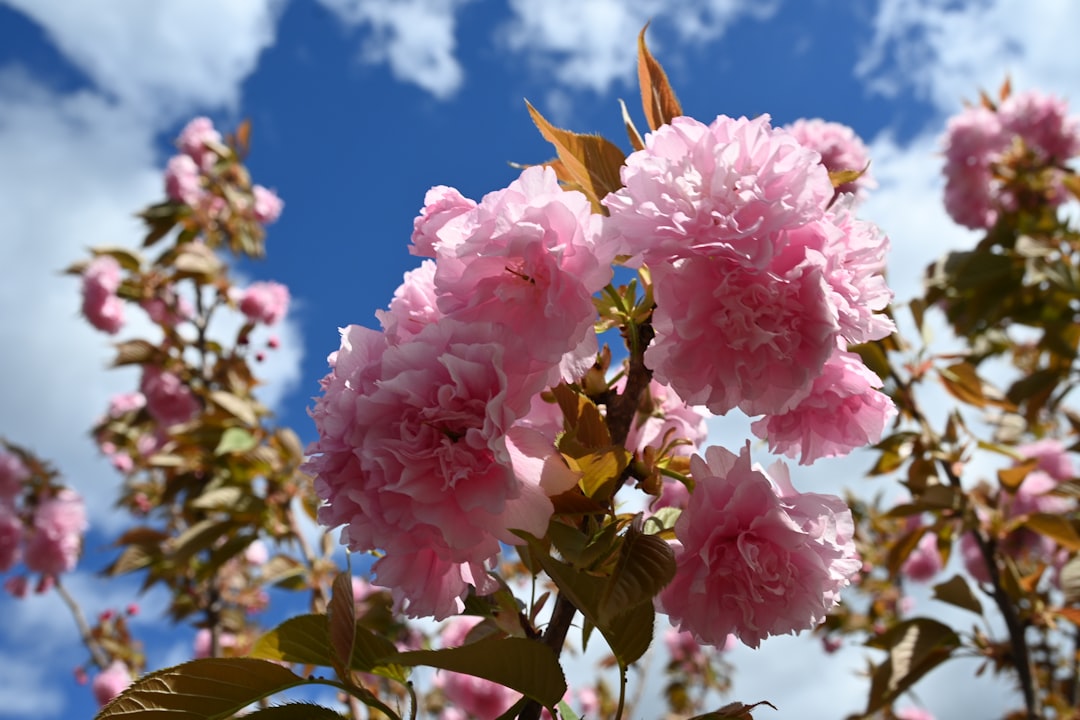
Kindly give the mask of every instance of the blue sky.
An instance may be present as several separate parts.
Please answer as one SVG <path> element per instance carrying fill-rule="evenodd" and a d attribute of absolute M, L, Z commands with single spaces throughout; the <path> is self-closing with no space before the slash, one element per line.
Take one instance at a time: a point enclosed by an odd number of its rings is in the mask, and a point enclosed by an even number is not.
<path fill-rule="evenodd" d="M 91 613 L 125 604 L 130 588 L 101 585 L 91 572 L 105 564 L 101 550 L 120 520 L 108 507 L 116 479 L 85 432 L 113 393 L 133 387 L 133 375 L 103 372 L 110 355 L 107 340 L 78 319 L 78 283 L 58 272 L 94 244 L 137 244 L 140 228 L 131 213 L 162 196 L 161 172 L 178 129 L 193 115 L 207 114 L 226 130 L 247 116 L 254 122 L 252 169 L 255 180 L 276 189 L 286 201 L 284 216 L 270 231 L 267 261 L 244 266 L 247 277 L 285 281 L 296 298 L 280 349 L 266 364 L 265 399 L 308 441 L 314 431 L 305 413 L 342 324 L 372 324 L 406 271 L 417 264 L 406 248 L 413 219 L 430 185 L 448 184 L 475 198 L 512 180 L 510 161 L 537 162 L 552 154 L 528 120 L 524 97 L 561 126 L 606 135 L 624 145 L 617 100 L 624 97 L 641 126 L 634 60 L 636 33 L 651 18 L 650 45 L 666 67 L 687 113 L 709 122 L 717 114 L 772 114 L 775 124 L 816 116 L 849 124 L 870 144 L 879 189 L 862 212 L 892 237 L 891 278 L 901 300 L 915 293 L 920 268 L 946 248 L 971 242 L 971 235 L 950 225 L 941 208 L 937 139 L 945 118 L 983 87 L 995 89 L 1008 72 L 1017 88 L 1036 87 L 1080 100 L 1080 72 L 1062 60 L 1080 23 L 1080 6 L 1068 0 L 880 0 L 858 4 L 834 0 L 320 0 L 191 0 L 151 3 L 140 0 L 0 0 L 0 264 L 7 272 L 0 289 L 0 434 L 52 458 L 90 502 L 94 525 L 84 569 L 70 579 Z M 76 686 L 69 670 L 84 660 L 69 619 L 53 599 L 0 600 L 0 667 L 0 717 L 89 717 L 94 707 L 87 689 Z M 862 650 L 852 649 L 825 664 L 811 641 L 780 639 L 756 653 L 737 653 L 736 697 L 748 701 L 769 698 L 782 708 L 775 718 L 837 718 L 861 706 L 865 686 L 853 674 L 864 664 Z M 151 664 L 182 661 L 190 650 L 190 632 L 163 636 L 150 597 L 138 628 L 150 638 Z M 859 481 L 866 457 L 792 473 L 800 488 L 832 491 Z M 949 684 L 972 674 L 970 665 L 927 682 L 919 697 L 942 719 L 960 710 Z M 715 441 L 741 445 L 739 419 L 714 422 Z M 978 692 L 992 708 L 1006 691 L 985 682 Z"/>

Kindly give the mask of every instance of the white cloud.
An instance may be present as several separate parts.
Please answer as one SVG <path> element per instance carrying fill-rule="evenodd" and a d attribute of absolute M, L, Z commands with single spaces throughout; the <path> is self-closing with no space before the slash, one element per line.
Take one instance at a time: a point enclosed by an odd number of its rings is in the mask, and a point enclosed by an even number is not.
<path fill-rule="evenodd" d="M 192 0 L 176 3 L 148 3 L 141 0 L 110 0 L 92 3 L 73 3 L 62 0 L 2 0 L 42 25 L 57 48 L 93 81 L 100 91 L 150 120 L 174 120 L 161 115 L 186 114 L 199 107 L 233 107 L 238 101 L 240 83 L 255 67 L 260 52 L 273 43 L 276 20 L 283 0 L 231 0 L 225 4 L 211 0 Z"/>
<path fill-rule="evenodd" d="M 456 43 L 456 12 L 470 0 L 396 0 L 392 3 L 381 0 L 318 0 L 346 25 L 365 27 L 369 31 L 362 40 L 361 59 L 371 64 L 387 63 L 396 79 L 414 84 L 441 99 L 449 98 L 460 88 L 464 80 L 464 72 L 455 55 Z"/>
<path fill-rule="evenodd" d="M 870 87 L 888 95 L 911 91 L 949 113 L 958 109 L 962 99 L 975 100 L 979 88 L 993 92 L 1009 74 L 1016 89 L 1035 87 L 1069 96 L 1080 102 L 1080 79 L 1069 64 L 1061 60 L 1062 49 L 1073 45 L 1076 26 L 1080 28 L 1080 4 L 1062 1 L 990 0 L 962 4 L 945 0 L 882 0 L 874 22 L 874 32 L 856 71 L 870 83 Z"/>
<path fill-rule="evenodd" d="M 677 4 L 656 0 L 548 0 L 541 2 L 526 0 L 509 0 L 514 17 L 503 30 L 503 40 L 510 50 L 527 56 L 528 60 L 542 68 L 551 68 L 554 80 L 567 87 L 605 93 L 615 84 L 629 80 L 636 71 L 636 44 L 632 41 L 647 22 L 673 30 L 678 43 L 701 44 L 720 38 L 731 24 L 744 15 L 760 19 L 771 17 L 779 2 L 748 3 L 735 0 L 689 0 Z M 661 45 L 653 36 L 649 45 L 655 52 Z M 676 62 L 668 56 L 667 63 Z"/>

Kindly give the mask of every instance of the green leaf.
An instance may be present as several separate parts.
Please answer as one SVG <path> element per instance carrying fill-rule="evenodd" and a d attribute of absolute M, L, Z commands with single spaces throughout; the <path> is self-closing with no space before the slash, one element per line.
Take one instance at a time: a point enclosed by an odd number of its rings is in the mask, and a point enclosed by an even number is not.
<path fill-rule="evenodd" d="M 565 694 L 567 687 L 559 662 L 549 647 L 537 641 L 514 637 L 500 638 L 488 637 L 461 647 L 398 653 L 386 660 L 402 665 L 434 667 L 487 679 L 521 693 L 547 707 L 553 707 Z"/>
<path fill-rule="evenodd" d="M 215 456 L 219 456 L 232 453 L 243 453 L 251 450 L 258 445 L 258 441 L 253 434 L 244 428 L 236 427 L 231 427 L 225 429 L 214 451 Z"/>
<path fill-rule="evenodd" d="M 141 720 L 224 720 L 251 704 L 270 696 L 308 682 L 284 667 L 268 661 L 248 658 L 206 658 L 192 661 L 152 673 L 136 681 L 98 713 L 96 720 L 136 717 Z"/>
<path fill-rule="evenodd" d="M 191 506 L 198 509 L 215 510 L 227 510 L 235 507 L 245 498 L 245 492 L 242 488 L 234 486 L 226 486 L 207 490 L 191 502 Z"/>
<path fill-rule="evenodd" d="M 607 618 L 613 618 L 641 603 L 652 603 L 653 599 L 672 579 L 675 573 L 675 557 L 668 542 L 654 535 L 647 535 L 642 532 L 643 516 L 638 515 L 628 530 L 621 545 L 617 564 L 605 589 L 601 602 L 601 615 Z"/>
<path fill-rule="evenodd" d="M 197 553 L 210 547 L 228 533 L 236 525 L 232 519 L 219 520 L 207 519 L 199 522 L 187 529 L 172 542 L 170 557 L 176 564 L 185 562 Z"/>
<path fill-rule="evenodd" d="M 560 701 L 557 707 L 560 720 L 581 720 L 580 716 L 576 714 L 570 706 L 564 701 Z"/>
<path fill-rule="evenodd" d="M 243 716 L 244 720 L 349 720 L 348 717 L 329 708 L 312 703 L 298 702 L 293 702 L 265 708 L 258 709 Z"/>
<path fill-rule="evenodd" d="M 888 650 L 888 657 L 884 662 L 874 668 L 870 693 L 865 714 L 869 715 L 888 705 L 932 669 L 949 658 L 954 650 L 960 646 L 960 639 L 950 627 L 930 618 L 915 618 L 897 624 L 881 635 L 873 638 L 867 642 L 868 646 Z"/>
<path fill-rule="evenodd" d="M 957 574 L 949 580 L 938 584 L 933 587 L 933 598 L 973 612 L 981 616 L 983 611 L 980 601 L 971 590 L 967 582 L 961 575 Z"/>

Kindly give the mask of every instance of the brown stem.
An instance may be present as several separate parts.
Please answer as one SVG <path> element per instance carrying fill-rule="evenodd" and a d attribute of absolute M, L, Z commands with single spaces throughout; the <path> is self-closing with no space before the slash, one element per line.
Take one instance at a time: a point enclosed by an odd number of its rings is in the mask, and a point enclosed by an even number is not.
<path fill-rule="evenodd" d="M 628 373 L 624 391 L 615 397 L 607 407 L 606 420 L 613 444 L 620 445 L 624 444 L 637 410 L 642 392 L 647 391 L 653 373 L 645 366 L 643 358 L 644 351 L 654 337 L 651 323 L 646 322 L 636 328 L 635 342 L 627 344 L 631 347 Z M 558 657 L 561 653 L 565 638 L 577 610 L 576 606 L 561 592 L 557 597 L 553 612 L 542 640 Z M 542 708 L 538 702 L 528 701 L 518 716 L 520 720 L 538 720 Z"/>
<path fill-rule="evenodd" d="M 75 621 L 83 643 L 89 651 L 95 665 L 100 669 L 105 669 L 109 664 L 109 659 L 101 646 L 94 638 L 90 627 L 80 607 L 73 597 L 62 584 L 59 578 L 57 578 L 54 587 L 58 594 L 69 609 Z"/>

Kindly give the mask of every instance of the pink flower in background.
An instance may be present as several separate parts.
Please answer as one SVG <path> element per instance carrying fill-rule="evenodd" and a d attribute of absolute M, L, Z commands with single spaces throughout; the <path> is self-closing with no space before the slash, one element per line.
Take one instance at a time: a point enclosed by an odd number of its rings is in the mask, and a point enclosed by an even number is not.
<path fill-rule="evenodd" d="M 55 576 L 73 569 L 79 557 L 82 535 L 87 529 L 86 512 L 82 498 L 74 490 L 65 488 L 52 497 L 43 500 L 35 509 L 32 526 L 27 536 L 24 561 L 27 568 L 47 576 Z"/>
<path fill-rule="evenodd" d="M 11 501 L 22 492 L 23 485 L 30 477 L 30 473 L 19 456 L 0 447 L 0 506 L 7 501 Z"/>
<path fill-rule="evenodd" d="M 111 334 L 118 332 L 124 323 L 123 303 L 116 294 L 121 282 L 119 264 L 112 256 L 102 255 L 91 260 L 83 271 L 82 280 L 82 313 L 95 328 Z"/>
<path fill-rule="evenodd" d="M 389 344 L 395 344 L 416 335 L 426 326 L 443 316 L 437 305 L 434 283 L 435 277 L 435 263 L 430 260 L 424 260 L 419 267 L 405 273 L 402 284 L 396 290 L 387 310 L 377 310 L 376 315 L 380 322 Z"/>
<path fill-rule="evenodd" d="M 158 295 L 141 301 L 140 305 L 147 313 L 151 320 L 161 325 L 174 326 L 180 322 L 190 320 L 194 315 L 194 309 L 188 299 L 177 295 L 172 286 L 164 286 L 157 289 Z"/>
<path fill-rule="evenodd" d="M 695 481 L 694 500 L 675 523 L 677 575 L 658 597 L 659 606 L 681 630 L 692 633 L 698 641 L 720 647 L 726 643 L 729 632 L 755 649 L 765 637 L 806 630 L 823 620 L 827 611 L 839 601 L 839 592 L 861 565 L 852 539 L 854 526 L 850 512 L 839 498 L 825 495 L 797 493 L 791 486 L 783 464 L 775 464 L 772 470 L 776 485 L 761 469 L 751 467 L 748 442 L 738 457 L 724 448 L 709 447 L 703 457 L 691 457 L 691 472 Z"/>
<path fill-rule="evenodd" d="M 497 683 L 478 677 L 447 671 L 440 671 L 436 677 L 435 683 L 442 691 L 447 701 L 447 706 L 440 715 L 440 720 L 465 720 L 470 717 L 479 720 L 495 720 L 505 713 L 521 696 L 517 693 Z"/>
<path fill-rule="evenodd" d="M 320 521 L 329 526 L 344 525 L 342 541 L 358 552 L 381 548 L 387 553 L 373 567 L 379 584 L 393 589 L 396 599 L 412 616 L 433 615 L 438 619 L 460 612 L 469 584 L 479 592 L 493 589 L 485 569 L 498 553 L 500 542 L 519 543 L 511 528 L 542 535 L 553 510 L 544 486 L 545 476 L 525 476 L 515 472 L 506 437 L 515 420 L 525 412 L 539 387 L 505 373 L 503 360 L 515 341 L 489 325 L 459 323 L 447 318 L 428 326 L 407 342 L 389 347 L 378 332 L 353 326 L 343 333 L 342 347 L 331 361 L 333 371 L 323 381 L 324 393 L 312 413 L 321 437 L 309 452 L 314 456 L 306 467 L 316 476 L 316 490 L 327 502 L 320 510 Z"/>
<path fill-rule="evenodd" d="M 610 212 L 610 224 L 622 251 L 651 265 L 681 257 L 724 255 L 762 269 L 785 242 L 785 232 L 820 218 L 835 192 L 817 153 L 802 146 L 791 133 L 771 127 L 768 114 L 751 120 L 719 116 L 710 126 L 688 117 L 679 117 L 645 137 L 646 147 L 630 155 L 620 173 L 624 187 L 606 197 L 603 202 Z"/>
<path fill-rule="evenodd" d="M 651 509 L 653 512 L 666 507 L 673 507 L 681 510 L 686 508 L 689 502 L 690 496 L 690 492 L 686 485 L 680 481 L 667 478 L 663 478 L 662 482 L 661 493 L 651 504 Z"/>
<path fill-rule="evenodd" d="M 820 154 L 822 163 L 829 172 L 848 171 L 861 171 L 868 167 L 870 159 L 866 146 L 850 127 L 837 122 L 828 122 L 822 119 L 800 119 L 783 128 L 793 135 L 800 144 Z M 868 170 L 862 174 L 858 179 L 842 184 L 835 189 L 837 193 L 850 193 L 861 199 L 866 196 L 866 191 L 878 185 Z"/>
<path fill-rule="evenodd" d="M 252 187 L 253 201 L 252 210 L 255 220 L 261 224 L 266 225 L 276 222 L 279 218 L 283 210 L 284 202 L 274 191 L 257 184 Z"/>
<path fill-rule="evenodd" d="M 209 146 L 214 145 L 219 145 L 223 142 L 220 133 L 215 129 L 211 120 L 205 117 L 195 117 L 185 126 L 177 139 L 177 145 L 181 152 L 193 159 L 201 168 L 208 169 L 216 160 L 217 156 Z"/>
<path fill-rule="evenodd" d="M 756 421 L 750 426 L 755 435 L 767 440 L 771 451 L 799 459 L 799 464 L 808 465 L 820 458 L 843 456 L 855 449 L 879 442 L 889 420 L 897 414 L 892 399 L 878 390 L 883 386 L 880 378 L 866 367 L 859 356 L 845 352 L 836 354 L 826 362 L 821 374 L 813 380 L 810 393 L 785 413 L 769 415 Z"/>
<path fill-rule="evenodd" d="M 1080 119 L 1068 116 L 1067 102 L 1060 98 L 1033 90 L 1012 95 L 1003 101 L 998 109 L 998 115 L 1005 130 L 1021 137 L 1027 147 L 1035 152 L 1045 161 L 1061 164 L 1080 153 Z"/>
<path fill-rule="evenodd" d="M 897 720 L 935 720 L 934 716 L 925 709 L 911 706 L 892 711 Z"/>
<path fill-rule="evenodd" d="M 468 323 L 492 323 L 503 327 L 503 332 L 529 338 L 518 355 L 505 359 L 520 371 L 545 375 L 546 384 L 555 384 L 559 376 L 568 381 L 576 380 L 593 364 L 598 347 L 594 327 L 596 311 L 591 297 L 608 283 L 612 276 L 612 249 L 600 242 L 600 221 L 583 193 L 563 190 L 551 168 L 530 167 L 505 189 L 490 193 L 453 228 L 464 231 L 450 238 L 447 225 L 440 229 L 434 280 L 438 309 L 448 317 Z"/>
<path fill-rule="evenodd" d="M 458 244 L 470 230 L 471 212 L 477 206 L 476 202 L 461 195 L 458 190 L 445 186 L 434 186 L 426 193 L 424 205 L 419 215 L 415 218 L 410 252 L 415 255 L 433 258 L 444 244 L 451 246 Z"/>
<path fill-rule="evenodd" d="M 211 656 L 212 646 L 212 634 L 210 628 L 200 628 L 196 633 L 193 643 L 193 658 L 198 659 L 207 658 Z M 218 631 L 218 641 L 219 655 L 221 650 L 236 648 L 238 640 L 236 634 L 228 631 Z"/>
<path fill-rule="evenodd" d="M 916 547 L 907 558 L 901 568 L 902 574 L 916 582 L 928 582 L 942 570 L 942 559 L 937 547 L 938 538 L 935 533 L 927 532 L 922 537 Z"/>
<path fill-rule="evenodd" d="M 1015 449 L 1018 453 L 1030 459 L 1038 459 L 1038 468 L 1058 482 L 1062 482 L 1072 479 L 1076 474 L 1074 465 L 1065 447 L 1059 439 L 1047 438 L 1019 446 Z"/>
<path fill-rule="evenodd" d="M 164 175 L 166 195 L 172 200 L 193 207 L 198 207 L 207 193 L 202 184 L 202 173 L 196 161 L 187 155 L 175 155 L 168 161 Z"/>
<path fill-rule="evenodd" d="M 703 405 L 719 416 L 737 406 L 749 415 L 782 413 L 792 408 L 810 392 L 812 382 L 836 348 L 839 329 L 834 310 L 827 301 L 820 267 L 803 263 L 782 277 L 723 257 L 690 257 L 652 268 L 657 306 L 652 317 L 656 336 L 644 356 L 657 381 L 670 386 L 688 405 Z"/>
<path fill-rule="evenodd" d="M 0 572 L 5 572 L 11 569 L 18 561 L 20 557 L 20 548 L 23 535 L 23 525 L 14 508 L 6 503 L 0 502 Z"/>
<path fill-rule="evenodd" d="M 266 545 L 262 540 L 256 539 L 245 548 L 244 553 L 244 558 L 249 565 L 258 566 L 263 566 L 269 559 L 269 551 Z"/>
<path fill-rule="evenodd" d="M 152 365 L 144 365 L 140 388 L 146 399 L 148 412 L 157 422 L 166 427 L 186 422 L 192 418 L 200 409 L 199 402 L 188 387 L 177 375 Z"/>
<path fill-rule="evenodd" d="M 130 670 L 124 662 L 119 660 L 114 660 L 109 666 L 97 674 L 92 683 L 92 691 L 99 705 L 103 706 L 130 686 L 132 682 Z"/>
<path fill-rule="evenodd" d="M 985 559 L 972 532 L 966 532 L 961 536 L 959 546 L 963 563 L 967 571 L 977 582 L 986 584 L 991 582 L 990 572 Z"/>
<path fill-rule="evenodd" d="M 146 406 L 146 398 L 141 392 L 135 391 L 133 392 L 116 394 L 111 397 L 107 413 L 110 418 L 118 418 L 122 417 L 128 413 L 139 410 Z"/>
<path fill-rule="evenodd" d="M 252 283 L 241 293 L 239 301 L 239 308 L 244 315 L 254 322 L 261 322 L 267 325 L 274 325 L 283 318 L 287 311 L 290 299 L 290 294 L 287 286 L 276 282 L 269 281 Z"/>
<path fill-rule="evenodd" d="M 945 200 L 946 210 L 957 223 L 972 228 L 989 228 L 997 221 L 997 211 L 994 206 L 995 182 L 993 178 L 992 163 L 1009 145 L 1009 136 L 1004 130 L 997 114 L 984 107 L 968 107 L 960 114 L 950 119 L 943 139 L 946 161 L 944 172 L 946 177 Z"/>
<path fill-rule="evenodd" d="M 677 439 L 689 440 L 690 444 L 679 445 L 670 452 L 674 455 L 692 455 L 708 434 L 705 409 L 688 406 L 672 389 L 652 379 L 648 388 L 649 400 L 643 404 L 631 425 L 626 441 L 626 447 L 640 453 L 650 446 L 659 450 L 665 444 Z M 621 392 L 626 384 L 624 380 L 616 384 L 616 388 Z"/>

